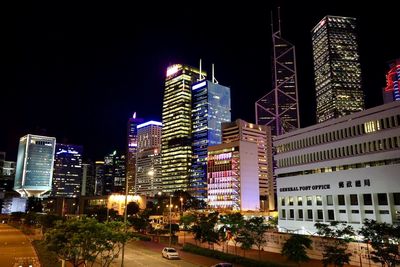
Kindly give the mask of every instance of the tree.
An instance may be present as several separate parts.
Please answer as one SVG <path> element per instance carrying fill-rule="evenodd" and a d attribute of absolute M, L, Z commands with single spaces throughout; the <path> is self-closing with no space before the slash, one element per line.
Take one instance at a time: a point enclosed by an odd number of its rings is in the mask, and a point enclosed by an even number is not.
<path fill-rule="evenodd" d="M 400 263 L 400 255 L 399 251 L 400 247 L 400 226 L 391 225 L 386 223 L 379 223 L 374 220 L 370 220 L 366 219 L 360 233 L 368 243 L 371 243 L 372 247 L 375 250 L 371 252 L 372 256 L 372 260 L 388 266 L 395 266 Z"/>
<path fill-rule="evenodd" d="M 194 239 L 197 241 L 195 242 L 199 241 L 203 243 L 207 242 L 210 248 L 210 246 L 215 243 L 218 243 L 219 239 L 218 231 L 215 230 L 217 222 L 218 222 L 218 217 L 219 213 L 218 212 L 214 212 L 209 214 L 208 215 L 202 214 L 198 217 L 196 222 L 194 224 L 190 229 L 190 230 L 194 235 Z"/>
<path fill-rule="evenodd" d="M 180 223 L 184 225 L 183 226 L 184 239 L 183 243 L 185 243 L 185 232 L 189 230 L 189 228 L 197 219 L 197 215 L 194 213 L 190 213 L 190 214 L 182 216 L 180 219 Z"/>
<path fill-rule="evenodd" d="M 348 225 L 335 221 L 331 221 L 330 225 L 321 223 L 316 223 L 315 226 L 317 229 L 317 234 L 321 236 L 323 239 L 324 252 L 323 253 L 323 262 L 324 266 L 329 266 L 327 265 L 332 264 L 335 266 L 344 266 L 344 264 L 349 264 L 350 258 L 352 254 L 347 252 L 348 247 L 348 243 L 352 241 L 352 236 L 354 236 L 354 231 L 352 227 Z"/>
<path fill-rule="evenodd" d="M 254 217 L 250 219 L 247 227 L 250 229 L 250 232 L 254 241 L 254 245 L 256 245 L 258 249 L 258 253 L 259 261 L 261 258 L 261 250 L 263 246 L 267 243 L 266 232 L 272 227 L 268 224 L 264 224 L 264 218 L 262 217 Z"/>
<path fill-rule="evenodd" d="M 289 239 L 287 239 L 281 250 L 282 255 L 286 256 L 288 260 L 297 263 L 299 267 L 300 266 L 300 262 L 305 262 L 309 260 L 310 259 L 307 254 L 306 249 L 311 249 L 312 240 L 308 237 L 304 235 L 293 234 Z"/>
<path fill-rule="evenodd" d="M 107 221 L 107 215 L 108 217 L 109 215 L 108 220 L 121 220 L 121 217 L 116 210 L 112 209 L 107 209 L 107 207 L 94 207 L 87 211 L 87 213 L 86 213 L 88 217 L 92 217 L 99 221 L 99 222 L 103 222 Z"/>
<path fill-rule="evenodd" d="M 220 228 L 220 232 L 224 233 L 226 236 L 225 240 L 229 241 L 230 239 L 234 243 L 235 251 L 236 256 L 237 254 L 237 244 L 241 241 L 239 240 L 240 232 L 240 231 L 243 227 L 245 222 L 242 214 L 240 213 L 232 213 L 222 216 L 221 215 L 220 222 L 224 225 Z"/>
<path fill-rule="evenodd" d="M 254 244 L 254 238 L 252 233 L 251 230 L 250 222 L 249 221 L 245 221 L 244 226 L 239 232 L 240 232 L 238 239 L 241 245 L 241 247 L 243 250 L 244 257 L 245 255 L 246 250 L 247 250 L 251 249 Z"/>
<path fill-rule="evenodd" d="M 87 261 L 93 264 L 100 255 L 100 262 L 102 267 L 106 267 L 110 265 L 112 261 L 118 256 L 123 243 L 127 242 L 130 237 L 130 235 L 124 231 L 124 225 L 120 222 L 99 223 L 96 219 L 74 219 L 66 221 L 58 221 L 55 227 L 46 233 L 45 238 L 45 242 L 48 250 L 55 252 L 59 259 L 67 261 L 71 263 L 75 267 L 83 265 L 86 266 Z"/>
<path fill-rule="evenodd" d="M 55 225 L 57 221 L 62 220 L 62 217 L 57 215 L 51 214 L 47 214 L 39 216 L 39 221 L 41 225 L 42 229 L 42 233 L 44 233 L 49 229 L 53 228 Z"/>
<path fill-rule="evenodd" d="M 136 231 L 141 232 L 145 232 L 149 224 L 149 220 L 142 216 L 137 216 L 135 217 L 131 217 L 128 219 L 131 224 Z"/>
<path fill-rule="evenodd" d="M 130 216 L 136 215 L 139 211 L 140 210 L 139 205 L 135 202 L 129 202 L 127 205 L 127 215 Z"/>

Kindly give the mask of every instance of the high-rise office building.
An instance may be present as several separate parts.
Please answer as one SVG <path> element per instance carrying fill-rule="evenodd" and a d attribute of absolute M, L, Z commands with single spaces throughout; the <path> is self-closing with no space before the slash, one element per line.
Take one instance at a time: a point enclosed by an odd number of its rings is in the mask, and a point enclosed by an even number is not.
<path fill-rule="evenodd" d="M 136 172 L 135 193 L 141 195 L 153 196 L 162 191 L 161 172 L 161 141 L 162 123 L 154 121 L 149 121 L 137 126 L 138 134 L 137 170 Z"/>
<path fill-rule="evenodd" d="M 317 109 L 316 113 L 318 122 L 322 122 L 333 118 L 337 118 L 357 112 L 364 109 L 364 95 L 361 86 L 361 72 L 356 25 L 356 19 L 349 17 L 326 16 L 312 29 L 312 39 L 314 66 L 314 75 L 316 94 L 316 103 Z"/>
<path fill-rule="evenodd" d="M 278 27 L 276 30 L 272 22 L 273 59 L 272 66 L 273 88 L 271 91 L 255 102 L 255 111 L 257 124 L 271 127 L 272 135 L 276 136 L 300 127 L 297 81 L 296 58 L 295 46 L 283 38 L 281 34 L 280 17 Z"/>
<path fill-rule="evenodd" d="M 129 118 L 127 125 L 127 135 L 126 170 L 126 177 L 128 181 L 128 193 L 133 195 L 135 186 L 136 166 L 137 143 L 137 125 L 143 122 L 143 119 L 136 117 L 136 111 L 131 118 Z"/>
<path fill-rule="evenodd" d="M 260 199 L 258 181 L 258 163 L 257 165 L 258 151 L 257 144 L 253 142 L 241 141 L 226 143 L 208 147 L 207 180 L 207 195 L 209 207 L 215 209 L 242 211 L 248 210 L 257 211 L 260 209 Z"/>
<path fill-rule="evenodd" d="M 192 155 L 191 122 L 191 112 L 192 108 L 191 101 L 191 86 L 200 76 L 200 70 L 186 65 L 176 64 L 168 67 L 166 75 L 165 88 L 163 103 L 162 120 L 163 127 L 162 132 L 162 183 L 164 192 L 172 192 L 176 190 L 187 190 L 189 185 L 189 172 L 191 164 Z"/>
<path fill-rule="evenodd" d="M 192 129 L 193 147 L 192 170 L 190 180 L 190 190 L 193 196 L 202 199 L 207 198 L 207 148 L 214 145 L 221 144 L 221 122 L 230 122 L 231 118 L 230 88 L 207 80 L 203 80 L 192 85 Z"/>
<path fill-rule="evenodd" d="M 389 68 L 390 68 L 386 75 L 386 82 L 387 82 L 386 86 L 383 90 L 383 95 L 384 103 L 387 103 L 395 101 L 400 101 L 400 59 L 397 59 L 389 63 Z"/>
<path fill-rule="evenodd" d="M 103 194 L 105 169 L 105 162 L 103 161 L 96 161 L 95 164 L 95 195 L 98 196 L 102 196 Z"/>
<path fill-rule="evenodd" d="M 276 184 L 273 175 L 272 148 L 271 128 L 269 126 L 253 124 L 240 119 L 239 119 L 234 122 L 228 123 L 222 123 L 222 143 L 230 143 L 240 141 L 244 141 L 256 144 L 258 153 L 258 180 L 259 186 L 260 206 L 262 210 L 275 210 L 275 204 Z"/>
<path fill-rule="evenodd" d="M 28 134 L 20 139 L 18 151 L 16 172 L 14 186 L 14 190 L 21 194 L 21 196 L 40 196 L 51 190 L 52 186 L 54 159 L 56 140 L 54 137 L 41 136 Z"/>
<path fill-rule="evenodd" d="M 78 145 L 62 144 L 57 143 L 56 146 L 54 168 L 53 177 L 53 181 L 52 196 L 57 197 L 61 197 L 74 198 L 79 197 L 81 192 L 82 174 L 82 157 L 83 147 Z"/>
<path fill-rule="evenodd" d="M 113 175 L 114 180 L 113 189 L 113 193 L 116 193 L 125 194 L 125 189 L 126 169 L 126 160 L 125 155 L 121 154 L 120 155 L 116 155 L 114 158 Z"/>
<path fill-rule="evenodd" d="M 14 184 L 15 172 L 16 165 L 15 162 L 11 161 L 6 161 L 6 153 L 4 152 L 0 152 L 0 198 L 2 198 L 2 193 L 13 191 L 12 190 Z"/>
<path fill-rule="evenodd" d="M 365 110 L 360 112 L 294 131 L 275 138 L 274 143 L 277 153 L 276 157 L 277 165 L 275 172 L 277 176 L 279 227 L 281 231 L 298 232 L 302 235 L 316 232 L 315 222 L 328 223 L 335 221 L 345 222 L 357 230 L 363 226 L 363 220 L 368 219 L 395 225 L 400 219 L 400 185 L 399 181 L 400 165 L 400 101 L 395 101 L 390 103 Z"/>
<path fill-rule="evenodd" d="M 95 185 L 96 187 L 95 178 L 95 171 L 94 167 L 93 162 L 89 161 L 85 163 L 82 163 L 82 183 L 81 196 L 94 196 L 95 194 Z"/>

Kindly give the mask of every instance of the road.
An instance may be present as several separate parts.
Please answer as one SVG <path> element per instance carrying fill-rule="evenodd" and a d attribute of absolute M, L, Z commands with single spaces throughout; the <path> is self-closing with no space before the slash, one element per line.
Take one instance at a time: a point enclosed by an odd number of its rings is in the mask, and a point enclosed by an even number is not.
<path fill-rule="evenodd" d="M 35 251 L 28 238 L 20 231 L 6 224 L 0 224 L 0 266 L 5 267 L 10 267 L 19 266 L 28 267 L 30 263 L 33 266 L 39 266 Z"/>
<path fill-rule="evenodd" d="M 214 259 L 185 252 L 183 252 L 178 249 L 181 260 L 170 260 L 162 258 L 161 251 L 164 245 L 157 243 L 141 241 L 132 241 L 127 244 L 125 251 L 125 255 L 124 266 L 135 266 L 142 267 L 147 266 L 178 267 L 197 267 L 202 266 L 207 267 L 219 262 L 221 261 Z M 117 267 L 121 266 L 121 257 L 116 261 L 113 266 Z"/>

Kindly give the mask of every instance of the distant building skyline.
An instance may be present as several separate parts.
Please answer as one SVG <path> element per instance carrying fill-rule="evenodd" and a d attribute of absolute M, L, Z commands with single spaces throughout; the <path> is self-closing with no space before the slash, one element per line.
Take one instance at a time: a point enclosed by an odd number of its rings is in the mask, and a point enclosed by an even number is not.
<path fill-rule="evenodd" d="M 364 95 L 361 82 L 361 69 L 357 29 L 357 20 L 351 17 L 329 16 L 325 16 L 312 30 L 312 40 L 314 68 L 314 75 L 316 95 L 316 115 L 318 123 L 331 119 L 340 117 L 364 110 L 365 106 L 364 101 Z"/>

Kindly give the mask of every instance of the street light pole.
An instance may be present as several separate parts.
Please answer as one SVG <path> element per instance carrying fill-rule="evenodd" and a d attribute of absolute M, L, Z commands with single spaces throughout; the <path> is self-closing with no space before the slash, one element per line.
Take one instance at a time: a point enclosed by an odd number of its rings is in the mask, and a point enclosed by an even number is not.
<path fill-rule="evenodd" d="M 169 199 L 170 197 L 169 212 L 169 225 L 170 223 L 169 228 L 169 247 L 171 247 L 172 235 L 172 222 L 171 217 L 172 201 L 172 196 L 170 193 Z"/>
<path fill-rule="evenodd" d="M 125 180 L 125 200 L 124 207 L 125 205 L 124 214 L 124 229 L 126 234 L 127 232 L 127 205 L 128 187 L 128 178 L 126 175 Z M 124 259 L 125 245 L 125 241 L 122 245 L 122 252 L 121 267 L 125 266 L 124 265 Z"/>

